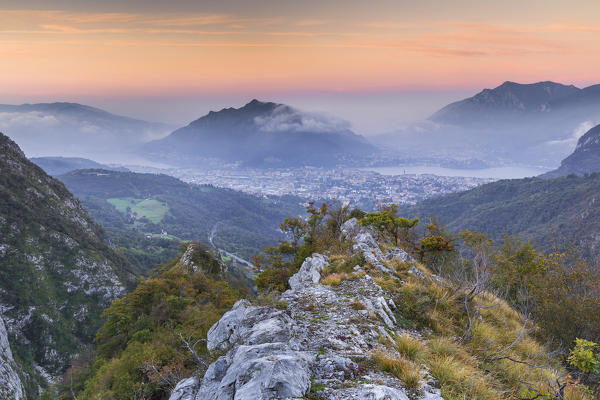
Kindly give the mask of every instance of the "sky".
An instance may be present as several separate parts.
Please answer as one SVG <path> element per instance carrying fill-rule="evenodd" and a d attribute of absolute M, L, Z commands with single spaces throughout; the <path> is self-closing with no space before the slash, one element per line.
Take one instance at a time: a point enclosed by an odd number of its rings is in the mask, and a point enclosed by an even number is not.
<path fill-rule="evenodd" d="M 584 86 L 600 82 L 600 1 L 518 0 L 491 1 L 373 0 L 369 1 L 291 0 L 180 0 L 160 1 L 134 0 L 17 0 L 0 0 L 0 103 L 75 101 L 100 107 L 116 113 L 180 125 L 221 107 L 240 106 L 253 98 L 283 102 L 308 110 L 327 112 L 350 121 L 355 130 L 366 135 L 391 131 L 428 115 L 449 102 L 475 94 L 483 88 L 494 87 L 507 80 L 525 83 L 547 80 Z"/>

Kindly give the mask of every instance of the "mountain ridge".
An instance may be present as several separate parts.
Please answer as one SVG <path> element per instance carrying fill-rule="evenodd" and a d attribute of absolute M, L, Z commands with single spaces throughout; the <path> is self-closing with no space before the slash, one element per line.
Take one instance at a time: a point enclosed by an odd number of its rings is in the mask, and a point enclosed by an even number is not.
<path fill-rule="evenodd" d="M 171 129 L 170 125 L 157 122 L 150 122 L 111 113 L 95 107 L 71 102 L 56 102 L 52 103 L 29 103 L 18 105 L 0 104 L 0 131 L 8 132 L 20 145 L 28 155 L 42 156 L 58 154 L 91 158 L 100 153 L 130 152 L 142 143 L 165 135 Z"/>
<path fill-rule="evenodd" d="M 494 121 L 494 116 L 489 114 L 491 112 L 517 114 L 528 112 L 547 112 L 553 102 L 579 93 L 583 90 L 571 85 L 565 85 L 550 81 L 546 81 L 529 84 L 520 84 L 515 82 L 507 81 L 493 89 L 485 89 L 473 96 L 450 104 L 437 111 L 429 119 L 436 122 L 453 123 L 471 123 L 463 114 L 488 111 L 488 114 L 478 116 L 482 120 L 473 122 L 487 122 Z"/>
<path fill-rule="evenodd" d="M 455 193 L 425 200 L 413 206 L 401 207 L 401 213 L 408 216 L 426 218 L 434 216 L 451 231 L 457 233 L 465 229 L 474 230 L 488 233 L 492 239 L 502 243 L 505 234 L 532 241 L 535 246 L 544 251 L 559 251 L 572 245 L 578 246 L 583 256 L 593 259 L 600 254 L 600 213 L 595 205 L 599 195 L 600 173 L 595 173 L 587 176 L 572 175 L 546 179 L 540 177 L 497 181 L 490 183 L 459 193 Z"/>
<path fill-rule="evenodd" d="M 319 166 L 330 166 L 341 160 L 359 156 L 365 156 L 377 150 L 362 137 L 352 132 L 345 122 L 315 114 L 299 111 L 287 105 L 270 102 L 262 102 L 255 99 L 240 108 L 225 108 L 219 111 L 212 111 L 175 131 L 165 138 L 148 143 L 145 147 L 147 156 L 180 165 L 192 166 L 201 165 L 204 159 L 218 159 L 230 163 L 240 163 L 244 165 L 265 167 L 298 166 L 310 165 Z"/>
<path fill-rule="evenodd" d="M 54 157 L 33 157 L 29 159 L 50 175 L 55 176 L 61 175 L 78 169 L 100 169 L 120 171 L 129 171 L 123 167 L 112 167 L 89 159 L 77 157 L 65 157 L 58 156 Z"/>

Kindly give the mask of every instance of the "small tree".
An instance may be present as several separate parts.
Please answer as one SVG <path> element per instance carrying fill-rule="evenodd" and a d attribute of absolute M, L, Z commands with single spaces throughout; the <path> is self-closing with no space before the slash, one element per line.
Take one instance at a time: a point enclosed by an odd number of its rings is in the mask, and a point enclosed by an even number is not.
<path fill-rule="evenodd" d="M 306 210 L 309 215 L 308 221 L 307 222 L 308 228 L 306 241 L 311 245 L 315 239 L 318 235 L 318 230 L 320 227 L 323 220 L 327 215 L 328 207 L 327 203 L 322 203 L 320 207 L 316 208 L 313 201 L 311 201 L 306 208 Z"/>
<path fill-rule="evenodd" d="M 419 252 L 422 261 L 426 263 L 435 273 L 442 274 L 447 264 L 456 257 L 454 238 L 448 233 L 441 228 L 435 219 L 432 218 L 432 223 L 431 223 L 425 227 L 426 234 L 423 238 L 419 240 L 420 244 Z"/>
<path fill-rule="evenodd" d="M 291 246 L 296 250 L 300 241 L 307 233 L 308 225 L 301 217 L 287 217 L 280 225 L 280 229 L 290 237 L 291 237 Z"/>
<path fill-rule="evenodd" d="M 392 237 L 395 245 L 398 246 L 400 239 L 409 240 L 410 230 L 417 226 L 420 221 L 419 218 L 410 219 L 397 216 L 398 208 L 397 204 L 392 204 L 381 211 L 367 214 L 360 220 L 360 224 L 364 226 L 373 226 L 384 236 L 388 235 Z"/>

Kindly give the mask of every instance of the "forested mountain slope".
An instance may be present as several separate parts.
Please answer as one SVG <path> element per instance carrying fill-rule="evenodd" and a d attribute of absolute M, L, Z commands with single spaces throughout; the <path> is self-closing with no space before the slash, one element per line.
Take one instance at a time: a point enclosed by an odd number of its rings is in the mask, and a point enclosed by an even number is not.
<path fill-rule="evenodd" d="M 600 209 L 597 204 L 600 197 L 600 173 L 587 176 L 569 176 L 552 179 L 531 178 L 499 181 L 483 185 L 464 192 L 451 194 L 423 201 L 414 206 L 401 208 L 402 214 L 424 218 L 435 216 L 451 230 L 457 232 L 464 229 L 477 230 L 488 233 L 497 240 L 502 240 L 504 234 L 518 235 L 525 239 L 531 239 L 537 247 L 546 250 L 571 244 L 578 245 L 581 251 L 588 255 L 597 255 L 600 236 Z"/>

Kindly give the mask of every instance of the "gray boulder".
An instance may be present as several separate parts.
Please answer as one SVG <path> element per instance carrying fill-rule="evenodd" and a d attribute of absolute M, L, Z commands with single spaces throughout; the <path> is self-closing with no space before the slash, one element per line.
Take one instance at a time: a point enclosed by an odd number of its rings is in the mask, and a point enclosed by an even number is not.
<path fill-rule="evenodd" d="M 357 253 L 362 254 L 366 261 L 376 267 L 381 271 L 387 273 L 391 270 L 383 264 L 384 256 L 375 238 L 375 235 L 371 227 L 364 227 L 359 225 L 356 218 L 351 218 L 341 226 L 342 237 L 353 241 L 353 250 Z"/>
<path fill-rule="evenodd" d="M 289 279 L 289 285 L 292 290 L 296 290 L 319 282 L 321 278 L 321 273 L 328 264 L 325 256 L 315 253 L 310 257 L 306 258 L 298 272 Z"/>
<path fill-rule="evenodd" d="M 407 252 L 401 249 L 396 247 L 396 248 L 389 250 L 385 255 L 385 259 L 390 261 L 395 259 L 404 262 L 414 262 L 414 261 Z"/>
<path fill-rule="evenodd" d="M 356 218 L 351 218 L 342 225 L 341 230 L 341 237 L 352 240 L 354 251 L 362 254 L 367 262 L 373 265 L 383 272 L 390 272 L 390 269 L 382 262 L 386 260 L 390 261 L 396 259 L 405 262 L 415 262 L 403 249 L 395 248 L 389 251 L 384 255 L 375 239 L 376 235 L 372 227 L 361 226 L 358 222 Z"/>
<path fill-rule="evenodd" d="M 207 346 L 208 350 L 224 350 L 236 343 L 243 341 L 249 344 L 256 344 L 270 342 L 282 342 L 288 340 L 290 335 L 289 327 L 291 322 L 289 316 L 279 310 L 274 310 L 268 307 L 261 307 L 251 306 L 247 300 L 240 300 L 214 325 L 209 330 L 207 336 Z"/>
<path fill-rule="evenodd" d="M 171 393 L 170 400 L 195 400 L 198 389 L 198 379 L 195 377 L 190 377 L 179 382 Z"/>
<path fill-rule="evenodd" d="M 210 365 L 199 385 L 192 380 L 181 381 L 171 395 L 171 400 L 224 400 L 277 399 L 302 397 L 310 388 L 310 365 L 314 360 L 314 355 L 300 349 L 291 334 L 293 322 L 289 316 L 282 311 L 270 307 L 252 306 L 247 300 L 240 300 L 210 329 L 207 336 L 208 349 L 229 350 L 226 354 Z"/>
<path fill-rule="evenodd" d="M 211 365 L 206 373 L 196 399 L 217 400 L 257 400 L 295 398 L 301 398 L 310 388 L 310 379 L 309 366 L 313 359 L 311 355 L 305 352 L 293 350 L 287 343 L 264 343 L 255 345 L 240 345 Z"/>
<path fill-rule="evenodd" d="M 347 400 L 351 399 L 360 400 L 409 400 L 409 398 L 404 391 L 391 387 L 380 385 L 368 384 L 364 384 L 354 388 L 346 388 L 337 390 L 331 393 L 327 397 L 328 400 Z"/>

